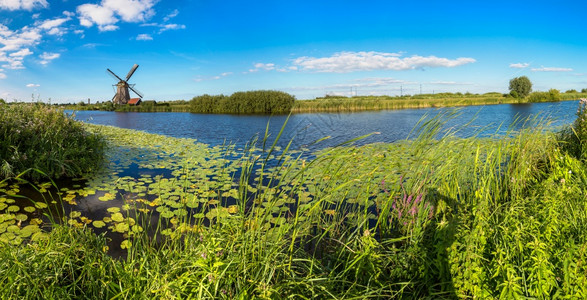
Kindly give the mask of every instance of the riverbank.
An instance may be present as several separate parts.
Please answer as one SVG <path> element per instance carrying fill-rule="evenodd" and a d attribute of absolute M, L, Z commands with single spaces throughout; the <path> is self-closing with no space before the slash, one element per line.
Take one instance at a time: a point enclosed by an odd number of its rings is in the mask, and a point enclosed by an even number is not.
<path fill-rule="evenodd" d="M 367 96 L 347 98 L 330 97 L 321 99 L 311 100 L 296 101 L 291 113 L 328 112 L 349 112 L 410 109 L 447 107 L 476 106 L 481 105 L 512 104 L 518 104 L 542 102 L 552 102 L 547 98 L 533 98 L 529 97 L 525 98 L 516 98 L 496 93 L 491 93 L 480 95 L 467 94 L 429 95 L 421 95 L 402 97 L 374 96 Z M 587 95 L 583 93 L 562 93 L 558 101 L 576 100 Z"/>
<path fill-rule="evenodd" d="M 516 98 L 498 93 L 474 94 L 449 93 L 441 94 L 429 94 L 409 96 L 372 96 L 340 97 L 332 96 L 311 100 L 295 100 L 290 113 L 338 112 L 355 112 L 366 111 L 445 107 L 453 107 L 500 104 L 518 104 L 542 102 L 552 102 L 553 100 L 542 96 L 539 91 L 534 97 Z M 100 110 L 130 112 L 192 112 L 190 103 L 179 99 L 178 101 L 158 102 L 150 101 L 138 106 L 129 106 L 129 105 L 114 107 L 110 103 L 65 105 L 64 109 L 75 110 Z M 587 97 L 587 93 L 560 93 L 556 101 L 576 100 Z"/>
<path fill-rule="evenodd" d="M 46 202 L 67 202 L 62 215 L 67 219 L 47 224 L 55 230 L 42 234 L 24 229 L 32 219 L 16 204 L 19 186 L 0 185 L 0 294 L 9 299 L 70 298 L 104 299 L 109 298 L 337 298 L 490 298 L 555 297 L 584 298 L 587 294 L 587 209 L 583 191 L 587 189 L 587 174 L 581 152 L 567 152 L 572 141 L 563 135 L 530 128 L 510 137 L 461 139 L 450 136 L 433 139 L 444 121 L 441 117 L 424 120 L 416 131 L 420 137 L 410 141 L 330 148 L 315 153 L 316 159 L 306 160 L 296 152 L 281 152 L 267 144 L 266 151 L 251 148 L 211 147 L 188 140 L 104 126 L 87 126 L 108 139 L 107 163 L 105 171 L 60 191 Z M 115 245 L 125 254 L 116 259 L 107 254 Z"/>

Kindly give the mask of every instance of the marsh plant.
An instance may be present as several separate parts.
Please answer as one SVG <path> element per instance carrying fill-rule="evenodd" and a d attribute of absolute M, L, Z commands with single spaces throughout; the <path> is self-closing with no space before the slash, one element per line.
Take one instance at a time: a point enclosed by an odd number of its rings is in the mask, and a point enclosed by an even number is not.
<path fill-rule="evenodd" d="M 24 177 L 32 177 L 36 179 L 44 177 L 43 173 L 52 178 L 80 176 L 83 174 L 95 171 L 101 166 L 105 143 L 100 136 L 89 133 L 82 124 L 74 120 L 72 116 L 65 115 L 63 110 L 40 104 L 13 104 L 0 106 L 0 179 L 15 176 L 26 170 L 35 169 L 42 172 L 28 172 Z"/>
<path fill-rule="evenodd" d="M 64 225 L 55 224 L 45 238 L 0 245 L 0 291 L 5 299 L 73 298 L 262 299 L 300 298 L 339 299 L 435 299 L 480 298 L 488 299 L 557 298 L 581 299 L 587 297 L 587 217 L 585 195 L 587 179 L 584 162 L 561 149 L 559 135 L 537 128 L 498 137 L 460 139 L 440 131 L 442 120 L 434 119 L 422 122 L 416 138 L 391 144 L 349 145 L 322 150 L 311 159 L 285 148 L 280 151 L 264 137 L 242 150 L 210 148 L 187 140 L 145 134 L 144 144 L 153 144 L 144 150 L 135 141 L 142 133 L 107 127 L 98 127 L 118 152 L 105 177 L 122 185 L 115 188 L 98 179 L 73 195 L 96 193 L 105 204 L 120 196 L 124 204 L 105 208 L 107 218 L 91 221 L 73 206 Z M 142 167 L 170 167 L 171 177 L 108 177 L 125 171 L 118 164 L 130 165 L 134 156 L 157 158 L 149 162 L 136 158 Z M 94 233 L 96 225 L 124 235 L 124 256 L 116 259 L 108 255 L 107 243 L 113 232 Z M 11 218 L 6 228 L 16 229 L 21 225 Z M 3 215 L 14 214 L 3 209 Z"/>

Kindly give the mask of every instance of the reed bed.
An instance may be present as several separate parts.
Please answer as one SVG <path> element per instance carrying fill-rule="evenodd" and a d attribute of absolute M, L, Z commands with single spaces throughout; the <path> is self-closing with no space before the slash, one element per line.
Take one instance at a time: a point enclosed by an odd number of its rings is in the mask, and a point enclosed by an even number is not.
<path fill-rule="evenodd" d="M 75 121 L 72 116 L 64 115 L 63 110 L 40 104 L 0 104 L 0 179 L 11 177 L 28 169 L 36 169 L 41 172 L 27 172 L 24 176 L 39 178 L 44 177 L 43 173 L 52 178 L 79 176 L 85 173 L 96 171 L 101 165 L 105 143 L 100 136 L 87 132 L 80 123 Z"/>
<path fill-rule="evenodd" d="M 528 103 L 534 101 L 552 101 L 547 98 L 523 98 L 506 97 L 500 94 L 494 93 L 490 93 L 485 95 L 462 95 L 458 96 L 454 94 L 446 95 L 420 95 L 400 97 L 376 96 L 367 96 L 347 98 L 345 97 L 339 98 L 331 97 L 313 100 L 308 100 L 296 101 L 291 111 L 293 113 L 334 112 L 351 112 L 377 110 L 388 110 L 407 109 L 466 106 L 477 105 L 484 105 L 507 104 Z M 559 95 L 559 100 L 575 100 L 586 95 L 579 93 L 563 93 Z"/>
<path fill-rule="evenodd" d="M 171 218 L 164 218 L 151 211 L 143 212 L 139 201 L 120 211 L 121 222 L 133 230 L 127 232 L 126 256 L 116 259 L 106 253 L 107 234 L 95 235 L 89 225 L 73 226 L 54 224 L 46 238 L 16 244 L 8 242 L 0 246 L 0 292 L 5 299 L 101 299 L 154 298 L 177 299 L 271 299 L 294 298 L 344 299 L 571 298 L 587 298 L 587 217 L 585 193 L 587 182 L 584 160 L 563 146 L 584 138 L 578 130 L 575 139 L 536 128 L 497 137 L 460 139 L 442 131 L 443 118 L 424 119 L 414 131 L 416 138 L 392 144 L 348 145 L 323 150 L 310 160 L 287 149 L 279 150 L 265 138 L 251 143 L 234 161 L 239 170 L 230 178 L 239 182 L 234 190 L 217 189 L 215 201 L 195 208 L 207 218 L 196 218 L 194 214 L 176 214 Z M 186 186 L 184 195 L 177 200 L 176 212 L 186 207 L 192 194 Z M 181 185 L 183 176 L 179 175 L 176 184 Z M 235 201 L 223 207 L 229 197 Z"/>

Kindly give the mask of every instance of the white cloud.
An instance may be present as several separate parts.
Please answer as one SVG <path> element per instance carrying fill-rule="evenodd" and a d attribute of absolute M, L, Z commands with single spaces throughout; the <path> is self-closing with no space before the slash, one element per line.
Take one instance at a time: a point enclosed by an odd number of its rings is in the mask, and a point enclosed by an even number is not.
<path fill-rule="evenodd" d="M 333 84 L 329 85 L 317 86 L 309 86 L 289 88 L 291 89 L 289 90 L 300 91 L 331 90 L 342 90 L 343 95 L 350 88 L 369 88 L 371 89 L 381 87 L 388 87 L 392 85 L 405 84 L 414 84 L 414 82 L 410 82 L 403 80 L 393 78 L 389 77 L 371 77 L 365 78 L 356 79 L 347 83 Z"/>
<path fill-rule="evenodd" d="M 160 25 L 161 29 L 159 31 L 159 33 L 161 33 L 168 30 L 174 30 L 185 29 L 186 27 L 185 25 L 175 24 L 164 24 Z"/>
<path fill-rule="evenodd" d="M 416 55 L 409 57 L 401 58 L 402 54 L 395 53 L 372 52 L 339 52 L 329 57 L 316 58 L 314 57 L 300 57 L 292 61 L 294 65 L 305 71 L 318 72 L 325 72 L 344 73 L 358 71 L 387 70 L 409 70 L 427 67 L 455 67 L 475 62 L 475 59 L 462 57 L 453 60 L 446 58 L 441 58 L 434 56 L 429 56 L 425 57 Z"/>
<path fill-rule="evenodd" d="M 42 60 L 39 62 L 43 65 L 45 65 L 51 62 L 51 61 L 60 57 L 60 54 L 58 53 L 53 53 L 45 52 L 38 57 Z"/>
<path fill-rule="evenodd" d="M 110 9 L 118 14 L 124 21 L 129 22 L 139 22 L 144 21 L 155 15 L 155 11 L 151 8 L 157 3 L 157 0 L 103 0 L 102 3 L 103 6 Z"/>
<path fill-rule="evenodd" d="M 197 78 L 193 79 L 195 82 L 199 82 L 213 80 L 218 80 L 222 78 L 233 74 L 233 72 L 225 72 L 215 76 L 209 77 L 204 77 L 198 76 Z"/>
<path fill-rule="evenodd" d="M 26 26 L 16 31 L 10 30 L 7 26 L 0 24 L 0 62 L 3 63 L 0 67 L 7 69 L 15 70 L 16 69 L 24 69 L 23 61 L 25 57 L 32 54 L 31 50 L 27 47 L 33 47 L 40 43 L 41 38 L 40 29 Z"/>
<path fill-rule="evenodd" d="M 0 79 L 6 79 L 7 78 L 6 74 L 2 73 L 0 73 Z"/>
<path fill-rule="evenodd" d="M 12 31 L 4 25 L 0 24 L 0 45 L 4 45 L 0 49 L 3 52 L 7 52 L 18 51 L 24 47 L 32 46 L 37 45 L 40 41 L 42 37 L 37 28 L 30 28 L 26 26 L 18 31 Z"/>
<path fill-rule="evenodd" d="M 249 69 L 248 73 L 249 71 L 250 73 L 254 72 L 257 72 L 261 70 L 269 71 L 275 69 L 275 64 L 271 63 L 255 63 L 254 65 L 254 69 Z"/>
<path fill-rule="evenodd" d="M 429 83 L 435 85 L 456 85 L 460 86 L 465 85 L 472 85 L 475 83 L 468 82 L 464 82 L 446 81 L 433 81 Z"/>
<path fill-rule="evenodd" d="M 49 5 L 47 1 L 45 0 L 0 0 L 0 9 L 15 10 L 19 10 L 23 9 L 26 10 L 31 10 L 34 8 L 45 8 Z"/>
<path fill-rule="evenodd" d="M 163 18 L 164 22 L 166 22 L 175 17 L 179 14 L 179 13 L 178 9 L 175 9 L 175 10 Z"/>
<path fill-rule="evenodd" d="M 106 7 L 94 4 L 84 4 L 77 7 L 77 11 L 79 15 L 80 24 L 85 27 L 90 27 L 95 24 L 101 27 L 114 24 L 118 22 L 118 19 L 114 15 L 114 11 Z"/>
<path fill-rule="evenodd" d="M 101 25 L 99 26 L 98 26 L 100 31 L 114 31 L 118 29 L 119 27 L 116 25 Z"/>
<path fill-rule="evenodd" d="M 27 84 L 26 87 L 31 88 L 40 87 L 40 86 L 39 84 L 35 84 L 29 83 L 31 84 Z"/>
<path fill-rule="evenodd" d="M 530 66 L 530 64 L 528 63 L 513 63 L 508 66 L 511 68 L 526 68 Z"/>
<path fill-rule="evenodd" d="M 550 67 L 545 67 L 543 66 L 540 68 L 532 68 L 531 71 L 536 72 L 570 72 L 574 70 L 571 68 Z"/>
<path fill-rule="evenodd" d="M 56 18 L 58 19 L 48 20 L 47 20 L 41 23 L 38 27 L 42 29 L 49 30 L 60 26 L 64 23 L 70 20 L 69 18 Z"/>
<path fill-rule="evenodd" d="M 155 13 L 152 7 L 156 4 L 157 0 L 102 0 L 100 4 L 84 4 L 77 7 L 77 11 L 79 15 L 80 25 L 87 27 L 97 25 L 100 31 L 110 31 L 118 29 L 116 25 L 121 19 L 126 22 L 142 22 L 152 17 Z"/>
<path fill-rule="evenodd" d="M 33 54 L 28 48 L 26 48 L 21 50 L 20 50 L 16 52 L 9 54 L 10 57 L 22 57 L 27 56 Z"/>
<path fill-rule="evenodd" d="M 2 65 L 3 68 L 15 70 L 22 69 L 24 69 L 24 66 L 22 60 L 22 56 L 20 59 L 16 60 L 10 60 L 6 61 L 9 63 Z"/>
<path fill-rule="evenodd" d="M 139 34 L 136 38 L 136 40 L 140 40 L 145 41 L 153 40 L 153 38 L 148 34 Z"/>

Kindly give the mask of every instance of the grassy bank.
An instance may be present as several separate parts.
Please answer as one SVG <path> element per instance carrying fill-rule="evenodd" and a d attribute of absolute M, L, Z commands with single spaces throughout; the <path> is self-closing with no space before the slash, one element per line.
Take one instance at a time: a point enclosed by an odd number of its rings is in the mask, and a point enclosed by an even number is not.
<path fill-rule="evenodd" d="M 85 173 L 95 171 L 101 166 L 104 147 L 104 141 L 98 136 L 87 132 L 80 123 L 76 122 L 71 116 L 66 116 L 62 110 L 41 104 L 0 104 L 0 179 L 11 177 L 30 169 L 37 169 L 52 178 L 79 176 Z M 37 178 L 43 176 L 38 172 L 29 172 L 23 176 Z"/>
<path fill-rule="evenodd" d="M 453 107 L 479 105 L 510 104 L 514 104 L 553 101 L 548 93 L 535 92 L 526 98 L 515 98 L 508 95 L 505 96 L 499 93 L 475 94 L 453 94 L 451 93 L 434 95 L 430 94 L 400 97 L 378 96 L 364 96 L 348 98 L 346 97 L 330 97 L 313 100 L 296 101 L 291 113 L 331 112 L 350 112 L 376 110 L 388 110 L 443 107 Z M 561 93 L 556 97 L 555 101 L 566 100 L 576 100 L 582 97 L 587 97 L 586 93 Z"/>
<path fill-rule="evenodd" d="M 555 90 L 550 90 L 557 92 L 553 95 L 549 92 L 535 92 L 524 98 L 516 98 L 498 93 L 474 94 L 448 93 L 415 95 L 411 96 L 369 96 L 341 97 L 331 96 L 309 100 L 296 100 L 293 105 L 286 108 L 294 113 L 331 112 L 355 112 L 362 111 L 446 107 L 453 107 L 477 105 L 512 104 L 574 100 L 587 97 L 587 93 L 575 93 L 571 92 L 561 93 Z M 81 103 L 76 105 L 66 105 L 65 109 L 78 110 L 95 110 L 118 111 L 147 112 L 183 112 L 206 113 L 257 113 L 271 110 L 263 109 L 252 109 L 247 112 L 234 107 L 229 108 L 227 104 L 229 97 L 221 95 L 217 96 L 203 95 L 192 99 L 191 103 L 183 100 L 157 103 L 153 101 L 146 101 L 138 106 L 123 105 L 115 107 L 110 102 L 90 105 Z"/>
<path fill-rule="evenodd" d="M 504 137 L 482 139 L 434 138 L 442 123 L 439 118 L 422 122 L 417 139 L 395 143 L 325 149 L 308 161 L 295 152 L 279 151 L 268 144 L 263 148 L 210 147 L 190 141 L 107 127 L 91 126 L 109 139 L 109 169 L 77 189 L 62 190 L 63 199 L 83 205 L 83 199 L 94 194 L 104 206 L 91 206 L 105 216 L 94 220 L 71 204 L 64 225 L 53 224 L 53 231 L 32 241 L 25 236 L 17 243 L 7 238 L 26 224 L 10 206 L 1 207 L 0 241 L 0 291 L 5 299 L 132 298 L 193 298 L 260 299 L 303 298 L 349 299 L 432 298 L 587 298 L 587 216 L 585 194 L 587 183 L 581 135 L 547 133 L 538 128 Z M 117 259 L 107 255 L 108 240 L 121 235 L 124 257 Z M 146 173 L 128 176 L 135 163 Z M 0 202 L 18 201 L 6 193 Z M 91 231 L 108 228 L 99 236 Z M 0 192 L 15 189 L 4 185 Z"/>

